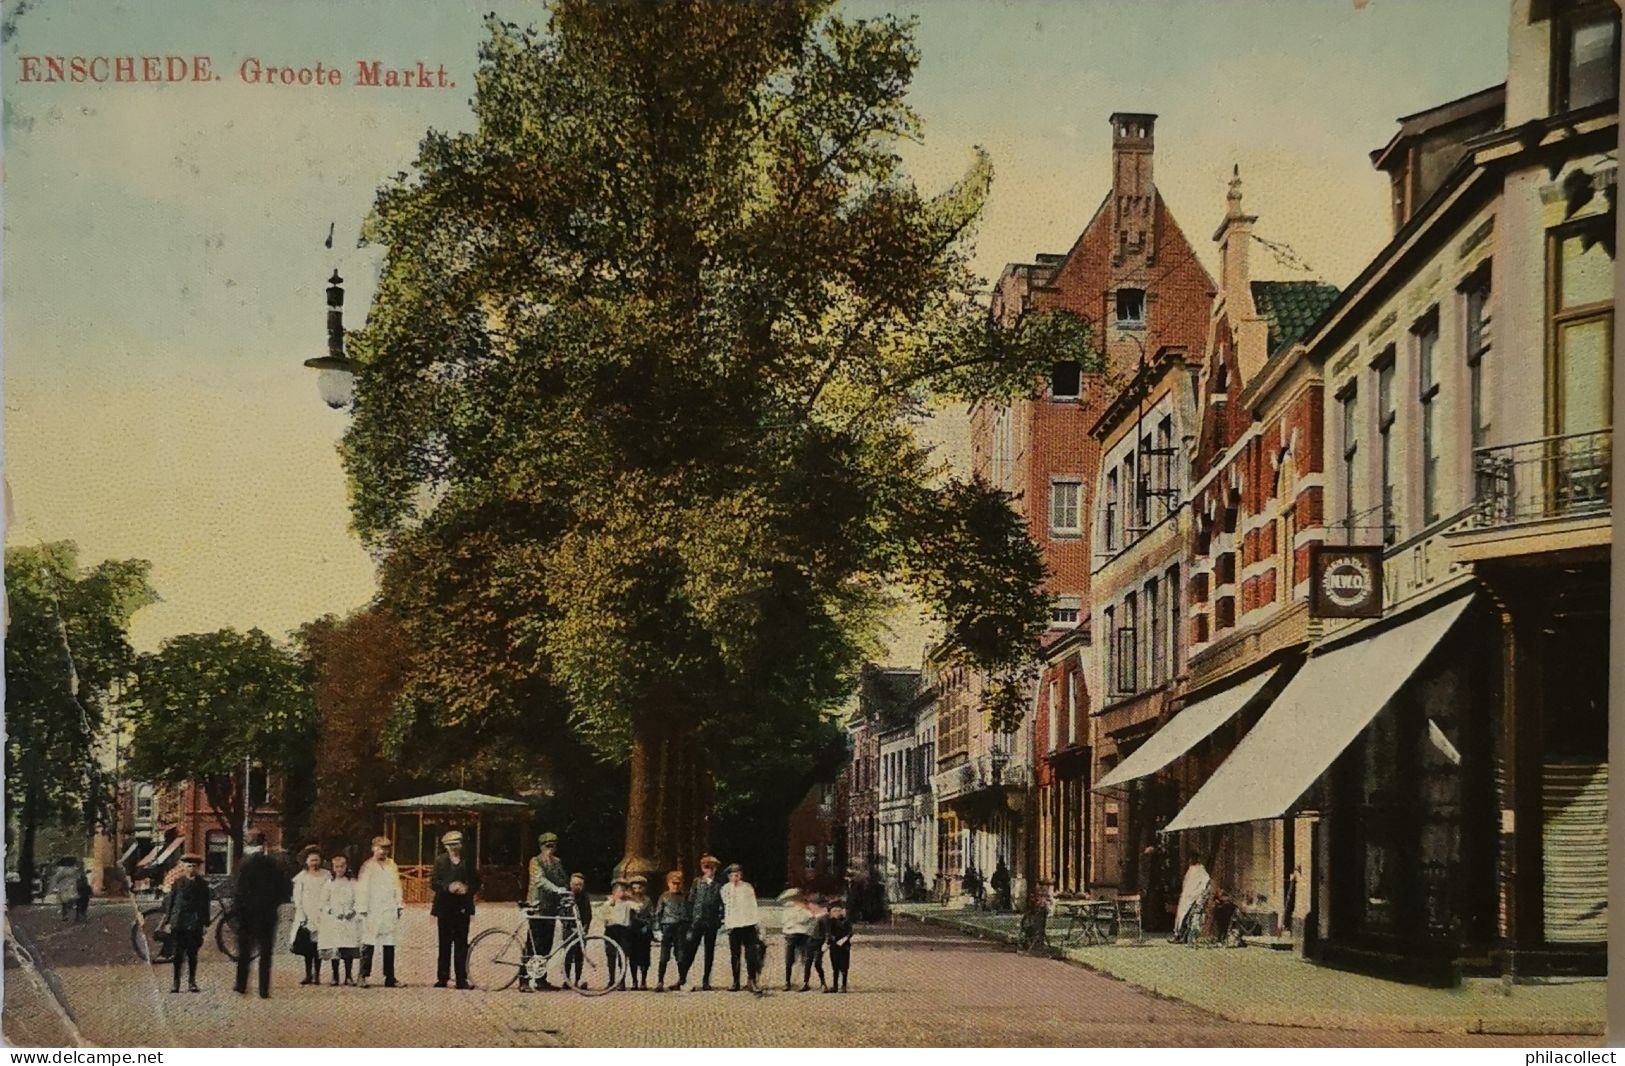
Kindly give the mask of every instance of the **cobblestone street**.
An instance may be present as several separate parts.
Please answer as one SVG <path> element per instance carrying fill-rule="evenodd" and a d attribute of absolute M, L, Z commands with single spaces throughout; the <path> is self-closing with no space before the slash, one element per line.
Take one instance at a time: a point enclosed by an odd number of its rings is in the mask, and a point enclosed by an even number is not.
<path fill-rule="evenodd" d="M 233 965 L 209 942 L 200 957 L 201 995 L 169 994 L 169 969 L 138 963 L 128 946 L 129 907 L 99 904 L 84 925 L 63 925 L 48 908 L 19 908 L 10 915 L 19 940 L 46 971 L 85 1042 L 102 1046 L 315 1045 L 591 1046 L 610 1045 L 1267 1045 L 1325 1046 L 1433 1043 L 1518 1046 L 1529 1039 L 1327 1030 L 1234 1024 L 1066 963 L 1023 957 L 1001 946 L 943 929 L 907 922 L 858 929 L 849 996 L 782 993 L 782 958 L 776 936 L 768 963 L 771 993 L 761 1000 L 729 992 L 666 994 L 619 992 L 592 1000 L 564 992 L 537 995 L 433 989 L 433 929 L 425 908 L 411 908 L 398 970 L 407 986 L 396 990 L 298 986 L 298 960 L 286 953 L 277 957 L 273 998 L 241 997 L 232 992 Z M 5 1024 L 8 1039 L 21 1040 L 27 1017 L 8 995 Z M 475 930 L 507 923 L 514 911 L 493 904 L 476 915 Z M 713 983 L 727 987 L 727 962 L 720 956 Z"/>

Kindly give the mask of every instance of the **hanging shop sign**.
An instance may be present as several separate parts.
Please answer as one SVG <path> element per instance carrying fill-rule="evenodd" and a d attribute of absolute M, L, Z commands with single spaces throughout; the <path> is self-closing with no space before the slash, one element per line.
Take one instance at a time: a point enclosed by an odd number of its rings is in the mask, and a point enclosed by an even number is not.
<path fill-rule="evenodd" d="M 1382 616 L 1383 596 L 1383 549 L 1379 546 L 1347 546 L 1313 545 L 1310 552 L 1310 594 L 1311 618 L 1377 618 Z"/>

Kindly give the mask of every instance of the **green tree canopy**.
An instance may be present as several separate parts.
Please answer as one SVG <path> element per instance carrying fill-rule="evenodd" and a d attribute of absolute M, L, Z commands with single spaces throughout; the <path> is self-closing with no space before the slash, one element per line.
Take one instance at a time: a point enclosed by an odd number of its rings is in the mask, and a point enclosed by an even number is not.
<path fill-rule="evenodd" d="M 993 329 L 968 266 L 969 238 L 991 181 L 991 162 L 978 151 L 962 181 L 935 196 L 917 190 L 896 152 L 921 129 L 904 96 L 918 58 L 906 21 L 843 19 L 822 2 L 605 4 L 560 0 L 543 32 L 493 21 L 481 54 L 472 133 L 426 135 L 413 170 L 383 188 L 364 235 L 388 251 L 369 321 L 351 343 L 360 368 L 353 422 L 343 444 L 357 530 L 384 557 L 383 592 L 418 650 L 404 693 L 402 732 L 428 728 L 476 736 L 526 732 L 537 742 L 567 726 L 606 758 L 631 762 L 626 855 L 662 866 L 700 850 L 727 740 L 767 727 L 817 743 L 810 721 L 849 692 L 895 578 L 915 585 L 969 662 L 1001 677 L 1028 661 L 1045 614 L 1040 556 L 1005 499 L 984 483 L 951 477 L 914 435 L 931 403 L 1028 392 L 1054 359 L 1092 360 L 1086 322 L 1064 315 L 1013 332 Z"/>
<path fill-rule="evenodd" d="M 164 641 L 157 652 L 139 657 L 133 694 L 137 720 L 130 762 L 131 773 L 150 780 L 172 783 L 195 781 L 202 784 L 221 827 L 231 834 L 236 853 L 242 850 L 244 827 L 253 797 L 245 795 L 245 763 L 257 762 L 269 770 L 293 771 L 310 762 L 314 747 L 314 715 L 304 662 L 298 652 L 255 628 L 244 633 L 228 628 L 212 632 L 177 636 Z"/>
<path fill-rule="evenodd" d="M 107 815 L 112 785 L 97 763 L 94 749 L 105 728 L 116 688 L 127 679 L 136 659 L 126 636 L 133 613 L 159 598 L 149 582 L 150 563 L 140 560 L 106 561 L 82 571 L 75 544 L 65 541 L 5 550 L 5 573 L 8 616 L 5 637 L 5 769 L 7 806 L 16 813 L 22 839 L 8 844 L 17 849 L 19 870 L 26 885 L 32 881 L 35 836 L 39 827 L 55 820 L 73 820 L 88 828 Z"/>

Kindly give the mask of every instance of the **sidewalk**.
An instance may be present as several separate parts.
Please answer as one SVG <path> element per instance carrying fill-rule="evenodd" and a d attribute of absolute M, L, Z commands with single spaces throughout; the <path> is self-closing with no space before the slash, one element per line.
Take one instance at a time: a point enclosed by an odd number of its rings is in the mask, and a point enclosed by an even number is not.
<path fill-rule="evenodd" d="M 1408 1032 L 1537 1035 L 1601 1035 L 1604 1031 L 1606 981 L 1599 979 L 1516 985 L 1508 995 L 1500 980 L 1471 978 L 1455 989 L 1435 989 L 1401 984 L 1311 964 L 1290 952 L 1260 948 L 1202 948 L 1171 944 L 1153 935 L 1142 943 L 1065 948 L 1066 959 L 1154 994 L 1188 1003 L 1231 1021 L 1282 1026 L 1345 1029 L 1385 1029 Z M 896 914 L 1007 942 L 1014 941 L 1019 916 L 980 913 L 919 904 L 895 904 Z M 1057 941 L 1063 931 L 1052 919 L 1049 934 Z"/>

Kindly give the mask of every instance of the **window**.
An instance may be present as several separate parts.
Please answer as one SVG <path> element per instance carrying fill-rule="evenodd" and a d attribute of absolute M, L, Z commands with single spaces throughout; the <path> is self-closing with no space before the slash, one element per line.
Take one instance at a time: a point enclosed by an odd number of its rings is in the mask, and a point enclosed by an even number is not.
<path fill-rule="evenodd" d="M 1165 679 L 1164 635 L 1162 629 L 1164 620 L 1160 610 L 1159 591 L 1159 581 L 1153 578 L 1147 582 L 1145 589 L 1145 608 L 1148 621 L 1149 635 L 1148 649 L 1149 659 L 1149 684 L 1153 686 L 1161 684 Z"/>
<path fill-rule="evenodd" d="M 1061 732 L 1061 709 L 1059 703 L 1059 683 L 1053 679 L 1048 683 L 1049 733 L 1048 750 L 1055 751 L 1061 748 L 1060 738 Z"/>
<path fill-rule="evenodd" d="M 1138 690 L 1138 647 L 1136 629 L 1136 596 L 1131 592 L 1123 602 L 1123 624 L 1117 632 L 1117 646 L 1118 691 L 1122 693 L 1132 693 Z"/>
<path fill-rule="evenodd" d="M 1486 361 L 1491 349 L 1490 312 L 1489 306 L 1491 293 L 1489 272 L 1485 270 L 1475 278 L 1465 293 L 1466 358 L 1469 369 L 1469 394 L 1471 429 L 1471 447 L 1476 450 L 1487 446 L 1490 420 L 1486 405 L 1485 379 Z"/>
<path fill-rule="evenodd" d="M 1104 641 L 1103 670 L 1105 677 L 1105 684 L 1108 690 L 1116 690 L 1116 651 L 1115 608 L 1109 607 L 1104 612 Z"/>
<path fill-rule="evenodd" d="M 1138 516 L 1142 497 L 1135 470 L 1135 458 L 1132 453 L 1123 459 L 1120 472 L 1120 480 L 1124 495 L 1123 505 L 1124 547 L 1128 545 L 1134 534 L 1144 531 L 1144 522 L 1132 526 L 1130 521 Z"/>
<path fill-rule="evenodd" d="M 1278 551 L 1280 559 L 1280 580 L 1276 600 L 1284 604 L 1292 600 L 1298 580 L 1295 540 L 1297 528 L 1295 507 L 1286 509 L 1279 521 L 1278 532 Z"/>
<path fill-rule="evenodd" d="M 1150 506 L 1151 492 L 1156 488 L 1150 483 L 1151 475 L 1150 465 L 1144 457 L 1151 451 L 1150 438 L 1139 440 L 1139 450 L 1136 455 L 1136 520 L 1140 529 L 1145 530 L 1152 526 Z"/>
<path fill-rule="evenodd" d="M 1119 288 L 1116 293 L 1116 322 L 1119 328 L 1143 328 L 1145 324 L 1145 293 L 1143 289 L 1129 288 Z"/>
<path fill-rule="evenodd" d="M 804 867 L 809 872 L 815 871 L 817 866 L 817 844 L 807 844 L 804 850 Z"/>
<path fill-rule="evenodd" d="M 1180 597 L 1179 570 L 1177 564 L 1168 570 L 1166 576 L 1167 599 L 1169 606 L 1169 624 L 1170 650 L 1169 654 L 1170 676 L 1177 676 L 1180 668 L 1179 653 L 1181 642 L 1179 601 Z"/>
<path fill-rule="evenodd" d="M 1107 473 L 1107 486 L 1104 516 L 1104 546 L 1106 551 L 1114 551 L 1117 546 L 1117 532 L 1116 525 L 1119 491 L 1117 471 L 1113 470 Z"/>
<path fill-rule="evenodd" d="M 1050 628 L 1069 629 L 1075 627 L 1079 622 L 1081 611 L 1081 597 L 1073 596 L 1061 596 L 1054 599 L 1050 611 Z"/>
<path fill-rule="evenodd" d="M 151 827 L 154 818 L 155 796 L 155 791 L 153 786 L 149 784 L 139 784 L 135 786 L 133 800 L 133 816 L 136 829 L 147 829 Z"/>
<path fill-rule="evenodd" d="M 1567 435 L 1594 432 L 1611 426 L 1612 384 L 1613 255 L 1604 242 L 1599 219 L 1591 219 L 1560 232 L 1553 240 L 1552 267 L 1552 389 L 1550 420 L 1554 434 Z"/>
<path fill-rule="evenodd" d="M 231 843 L 229 835 L 222 831 L 212 830 L 206 834 L 205 873 L 212 875 L 225 875 L 230 873 Z"/>
<path fill-rule="evenodd" d="M 1012 468 L 1012 422 L 1010 409 L 1003 407 L 995 408 L 994 419 L 991 464 L 991 476 L 994 488 L 1008 492 Z"/>
<path fill-rule="evenodd" d="M 1612 3 L 1600 3 L 1558 15 L 1553 22 L 1555 39 L 1553 46 L 1553 110 L 1559 112 L 1573 110 L 1615 99 L 1617 95 L 1620 47 L 1620 14 Z"/>
<path fill-rule="evenodd" d="M 1384 544 L 1393 544 L 1397 536 L 1397 519 L 1394 496 L 1393 467 L 1395 444 L 1394 428 L 1397 418 L 1394 406 L 1393 387 L 1395 368 L 1395 350 L 1391 345 L 1380 358 L 1376 366 L 1378 378 L 1378 427 L 1380 438 L 1382 535 Z"/>
<path fill-rule="evenodd" d="M 1050 395 L 1052 399 L 1077 399 L 1081 394 L 1081 365 L 1074 361 L 1062 361 L 1052 366 Z"/>
<path fill-rule="evenodd" d="M 1050 532 L 1055 535 L 1077 535 L 1081 532 L 1080 517 L 1081 482 L 1074 480 L 1053 480 L 1050 487 Z"/>
<path fill-rule="evenodd" d="M 1353 382 L 1338 397 L 1341 405 L 1343 461 L 1342 478 L 1343 484 L 1344 522 L 1346 542 L 1352 544 L 1354 537 L 1356 505 L 1358 441 L 1357 395 Z"/>
<path fill-rule="evenodd" d="M 1172 423 L 1171 416 L 1160 420 L 1156 432 L 1154 452 L 1156 459 L 1155 466 L 1157 474 L 1155 487 L 1160 491 L 1169 492 L 1175 488 L 1173 467 L 1174 453 L 1172 438 Z M 1163 497 L 1166 511 L 1173 510 L 1175 497 L 1168 495 Z"/>
<path fill-rule="evenodd" d="M 253 766 L 250 771 L 249 778 L 249 804 L 251 808 L 261 808 L 271 806 L 273 801 L 270 776 L 266 768 L 262 766 Z"/>
<path fill-rule="evenodd" d="M 1416 327 L 1414 333 L 1417 353 L 1421 436 L 1421 472 L 1423 525 L 1431 524 L 1440 517 L 1439 496 L 1439 453 L 1441 442 L 1441 404 L 1439 400 L 1440 385 L 1434 368 L 1434 359 L 1439 337 L 1439 322 L 1437 309 L 1433 308 Z"/>

